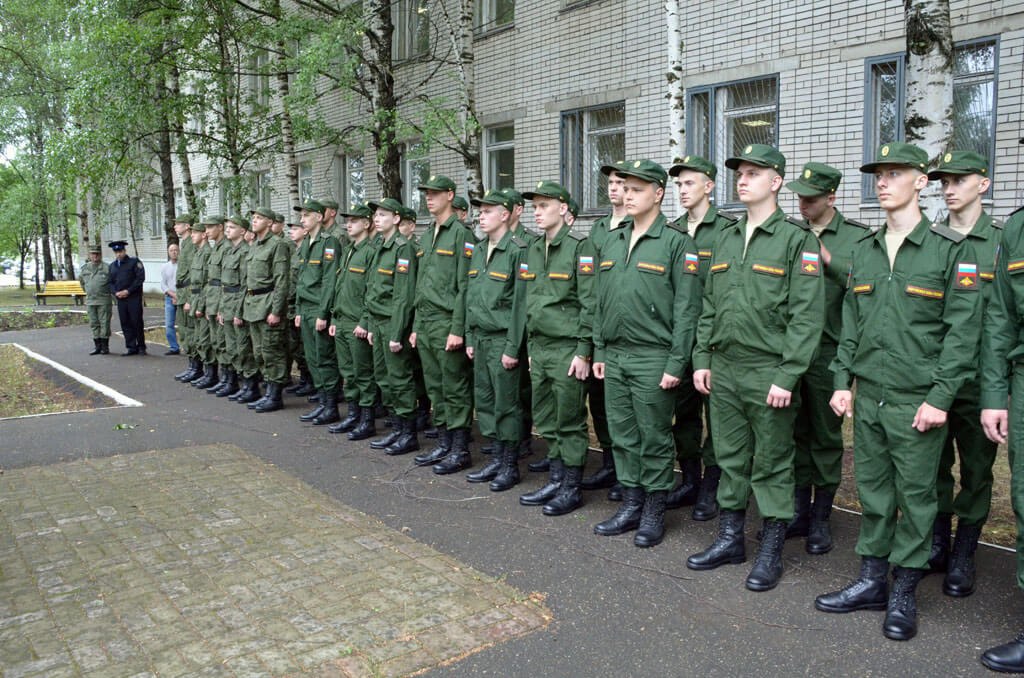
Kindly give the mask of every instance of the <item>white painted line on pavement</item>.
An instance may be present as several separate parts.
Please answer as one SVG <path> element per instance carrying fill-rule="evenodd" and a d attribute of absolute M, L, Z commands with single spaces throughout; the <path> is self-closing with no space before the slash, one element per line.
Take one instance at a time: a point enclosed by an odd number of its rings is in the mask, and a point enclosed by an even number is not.
<path fill-rule="evenodd" d="M 1016 553 L 1016 549 L 1003 546 L 982 541 L 980 539 L 978 543 L 996 549 L 1006 551 L 1012 553 Z M 839 511 L 855 515 L 862 516 L 862 512 L 833 505 L 833 509 Z"/>
<path fill-rule="evenodd" d="M 122 406 L 129 407 L 141 407 L 145 404 L 133 399 L 113 389 L 29 349 L 17 343 L 11 343 L 16 347 L 32 358 L 48 365 L 81 383 L 107 396 Z"/>

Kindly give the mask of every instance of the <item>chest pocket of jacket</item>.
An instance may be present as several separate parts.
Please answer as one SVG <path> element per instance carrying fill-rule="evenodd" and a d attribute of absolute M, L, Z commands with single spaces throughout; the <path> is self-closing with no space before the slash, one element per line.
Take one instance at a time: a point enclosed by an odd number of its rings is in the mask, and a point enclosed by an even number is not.
<path fill-rule="evenodd" d="M 935 322 L 941 320 L 944 305 L 945 293 L 943 280 L 936 278 L 915 278 L 908 280 L 904 285 L 905 305 L 908 322 Z"/>
<path fill-rule="evenodd" d="M 659 262 L 647 260 L 638 260 L 636 267 L 638 271 L 649 274 L 661 276 L 665 275 L 667 268 L 665 264 Z"/>

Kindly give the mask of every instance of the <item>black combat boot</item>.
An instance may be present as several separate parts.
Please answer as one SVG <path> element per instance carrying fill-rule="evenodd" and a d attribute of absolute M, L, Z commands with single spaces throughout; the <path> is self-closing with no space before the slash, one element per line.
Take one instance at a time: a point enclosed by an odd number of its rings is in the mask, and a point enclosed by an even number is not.
<path fill-rule="evenodd" d="M 192 382 L 193 386 L 199 389 L 206 389 L 213 385 L 219 381 L 218 368 L 218 364 L 207 364 L 202 379 Z"/>
<path fill-rule="evenodd" d="M 496 439 L 492 445 L 492 457 L 490 461 L 486 466 L 479 470 L 466 475 L 467 482 L 474 483 L 488 482 L 494 480 L 504 465 L 504 445 L 498 441 Z"/>
<path fill-rule="evenodd" d="M 698 498 L 692 513 L 692 518 L 697 521 L 707 521 L 717 517 L 719 510 L 717 499 L 717 491 L 721 475 L 721 468 L 715 464 L 714 466 L 705 466 Z"/>
<path fill-rule="evenodd" d="M 719 525 L 718 536 L 709 548 L 689 557 L 686 562 L 687 567 L 694 570 L 710 570 L 725 564 L 741 563 L 745 561 L 745 548 L 744 533 L 745 511 L 722 511 L 719 517 Z"/>
<path fill-rule="evenodd" d="M 520 440 L 517 447 L 517 458 L 520 459 L 528 457 L 532 454 L 532 443 L 533 439 L 531 427 L 527 426 L 523 437 Z"/>
<path fill-rule="evenodd" d="M 397 456 L 407 454 L 420 449 L 416 428 L 415 415 L 408 418 L 397 418 L 396 427 L 399 432 L 398 438 L 390 445 L 385 450 L 385 454 L 392 456 Z"/>
<path fill-rule="evenodd" d="M 227 396 L 229 401 L 237 401 L 240 397 L 247 396 L 252 389 L 251 380 L 243 376 L 239 381 L 239 390 L 234 393 Z"/>
<path fill-rule="evenodd" d="M 481 445 L 480 450 L 481 454 L 487 455 L 491 455 L 494 451 L 496 446 L 496 441 L 491 441 L 493 442 Z"/>
<path fill-rule="evenodd" d="M 980 660 L 983 665 L 994 671 L 1009 673 L 1024 673 L 1024 632 L 1008 643 L 988 649 L 982 655 Z"/>
<path fill-rule="evenodd" d="M 490 490 L 496 492 L 506 491 L 518 484 L 520 480 L 519 463 L 519 450 L 517 445 L 509 445 L 504 443 L 500 443 L 500 448 L 495 452 L 495 456 L 501 460 L 502 464 L 497 474 L 489 486 Z"/>
<path fill-rule="evenodd" d="M 300 378 L 293 393 L 299 397 L 305 397 L 313 395 L 318 392 L 313 383 L 312 377 L 308 369 L 309 368 L 300 368 Z"/>
<path fill-rule="evenodd" d="M 682 465 L 682 476 L 681 483 L 670 492 L 666 501 L 666 508 L 673 509 L 695 505 L 699 495 L 701 480 L 701 460 L 697 458 L 684 461 Z"/>
<path fill-rule="evenodd" d="M 418 455 L 413 459 L 416 466 L 431 466 L 439 462 L 447 456 L 451 449 L 452 441 L 452 432 L 448 431 L 446 426 L 442 425 L 438 427 L 437 445 L 431 450 L 425 454 Z"/>
<path fill-rule="evenodd" d="M 640 520 L 640 524 L 634 537 L 634 545 L 643 548 L 653 547 L 661 543 L 664 536 L 664 517 L 668 491 L 659 490 L 646 493 Z"/>
<path fill-rule="evenodd" d="M 231 368 L 225 366 L 221 369 L 219 378 L 217 382 L 206 389 L 206 392 L 212 395 L 216 395 L 219 390 L 227 383 L 230 377 Z"/>
<path fill-rule="evenodd" d="M 561 485 L 565 472 L 565 467 L 562 460 L 550 460 L 549 482 L 536 491 L 522 495 L 519 500 L 521 505 L 531 506 L 544 505 L 556 495 Z"/>
<path fill-rule="evenodd" d="M 746 580 L 746 589 L 759 592 L 771 590 L 777 586 L 783 572 L 782 552 L 786 537 L 787 523 L 782 521 L 766 520 L 762 530 L 762 537 L 753 567 Z"/>
<path fill-rule="evenodd" d="M 610 487 L 616 482 L 616 475 L 612 450 L 610 449 L 602 449 L 602 466 L 593 474 L 582 479 L 581 484 L 581 488 L 585 490 L 602 489 Z"/>
<path fill-rule="evenodd" d="M 375 421 L 373 415 L 373 411 L 372 407 L 360 407 L 360 417 L 355 427 L 348 434 L 348 439 L 354 441 L 358 441 L 367 439 L 376 435 Z"/>
<path fill-rule="evenodd" d="M 974 592 L 975 584 L 975 554 L 981 532 L 981 525 L 967 525 L 959 521 L 948 568 L 943 584 L 943 592 L 947 595 L 954 597 L 965 597 L 970 595 Z"/>
<path fill-rule="evenodd" d="M 205 370 L 202 360 L 196 358 L 194 368 L 182 380 L 183 383 L 190 383 L 203 375 Z"/>
<path fill-rule="evenodd" d="M 468 447 L 469 429 L 457 429 L 451 432 L 451 449 L 446 457 L 432 467 L 433 472 L 438 475 L 448 475 L 465 469 L 471 466 L 472 460 Z"/>
<path fill-rule="evenodd" d="M 788 524 L 785 533 L 785 538 L 788 539 L 794 537 L 804 537 L 808 535 L 810 526 L 811 516 L 811 505 L 813 488 L 809 487 L 797 487 L 794 491 L 794 517 Z"/>
<path fill-rule="evenodd" d="M 324 392 L 323 410 L 315 418 L 311 420 L 311 424 L 319 426 L 331 424 L 340 421 L 341 417 L 338 408 L 338 401 L 336 392 Z"/>
<path fill-rule="evenodd" d="M 359 420 L 360 408 L 358 404 L 352 401 L 347 401 L 347 416 L 340 421 L 328 427 L 328 431 L 333 434 L 338 434 L 347 432 L 354 429 Z"/>
<path fill-rule="evenodd" d="M 532 472 L 548 472 L 550 469 L 550 460 L 546 457 L 545 457 L 537 461 L 528 464 L 528 469 Z"/>
<path fill-rule="evenodd" d="M 370 447 L 373 449 L 385 449 L 394 443 L 401 434 L 399 430 L 393 427 L 390 432 L 389 432 L 381 439 L 370 442 Z M 390 418 L 390 413 L 388 418 Z"/>
<path fill-rule="evenodd" d="M 238 392 L 239 388 L 237 372 L 233 369 L 226 369 L 227 375 L 221 386 L 212 393 L 218 397 L 227 397 Z"/>
<path fill-rule="evenodd" d="M 558 516 L 570 513 L 582 505 L 582 497 L 581 483 L 583 472 L 583 466 L 565 466 L 563 479 L 557 492 L 543 507 L 542 514 L 549 516 Z"/>
<path fill-rule="evenodd" d="M 293 394 L 300 388 L 308 383 L 307 377 L 309 372 L 300 368 L 300 378 L 298 382 L 293 382 L 291 383 L 283 389 L 283 393 L 288 394 Z"/>
<path fill-rule="evenodd" d="M 94 349 L 87 355 L 97 355 L 101 354 L 102 350 L 101 345 L 101 339 L 93 338 L 94 345 Z"/>
<path fill-rule="evenodd" d="M 927 570 L 896 566 L 893 571 L 893 583 L 889 596 L 883 627 L 883 636 L 893 640 L 910 640 L 917 634 L 916 588 Z"/>
<path fill-rule="evenodd" d="M 188 357 L 188 365 L 184 371 L 174 376 L 175 380 L 180 382 L 185 381 L 191 380 L 186 378 L 189 374 L 195 372 L 196 368 L 196 359 L 192 357 Z"/>
<path fill-rule="evenodd" d="M 326 394 L 322 391 L 317 391 L 317 406 L 308 412 L 300 415 L 299 420 L 305 422 L 309 422 L 316 418 L 323 412 L 326 399 Z"/>
<path fill-rule="evenodd" d="M 103 356 L 109 354 L 109 337 L 101 339 L 101 348 L 100 352 Z"/>
<path fill-rule="evenodd" d="M 635 530 L 639 527 L 646 494 L 644 488 L 623 488 L 623 500 L 617 512 L 609 519 L 598 524 L 594 528 L 595 535 L 612 536 Z"/>
<path fill-rule="evenodd" d="M 617 502 L 623 501 L 624 495 L 624 488 L 617 480 L 609 489 L 607 496 L 608 501 Z"/>
<path fill-rule="evenodd" d="M 261 392 L 260 381 L 255 375 L 251 380 L 252 385 L 250 393 L 246 395 L 244 399 L 240 397 L 236 399 L 236 402 L 245 404 L 248 409 L 254 409 L 263 403 L 266 398 L 268 397 L 266 393 Z"/>
<path fill-rule="evenodd" d="M 415 417 L 416 429 L 418 431 L 426 431 L 431 428 L 431 408 L 429 400 L 423 398 L 418 401 L 418 409 Z"/>
<path fill-rule="evenodd" d="M 881 610 L 887 608 L 888 594 L 887 578 L 888 570 L 888 559 L 868 556 L 862 556 L 860 576 L 841 590 L 818 596 L 815 601 L 815 608 L 821 611 L 835 613 L 846 613 L 862 610 Z"/>
<path fill-rule="evenodd" d="M 253 410 L 258 413 L 271 412 L 283 409 L 283 385 L 279 383 L 269 382 L 267 388 L 267 399 Z"/>
<path fill-rule="evenodd" d="M 832 550 L 833 546 L 830 527 L 830 516 L 835 493 L 816 488 L 814 492 L 814 500 L 811 512 L 810 526 L 805 547 L 806 552 L 815 555 L 825 554 Z"/>
<path fill-rule="evenodd" d="M 933 526 L 933 533 L 931 550 L 925 574 L 944 573 L 948 570 L 949 554 L 951 543 L 951 529 L 952 515 L 939 513 L 936 517 Z"/>

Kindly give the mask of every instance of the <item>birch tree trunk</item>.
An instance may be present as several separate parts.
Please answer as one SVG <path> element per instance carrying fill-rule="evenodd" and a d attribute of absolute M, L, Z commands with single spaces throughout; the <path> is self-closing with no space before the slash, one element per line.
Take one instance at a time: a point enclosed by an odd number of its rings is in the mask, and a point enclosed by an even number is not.
<path fill-rule="evenodd" d="M 295 149 L 295 141 L 288 100 L 289 92 L 289 79 L 285 53 L 285 43 L 281 41 L 277 43 L 278 57 L 278 70 L 277 74 L 279 95 L 281 104 L 281 127 L 282 145 L 286 163 L 286 176 L 288 183 L 289 204 L 285 214 L 291 215 L 294 208 L 300 206 L 301 200 L 299 188 L 298 171 Z"/>
<path fill-rule="evenodd" d="M 907 142 L 916 144 L 928 153 L 930 167 L 949 149 L 952 132 L 953 102 L 953 45 L 949 4 L 948 0 L 904 0 L 905 12 L 906 46 L 905 137 Z M 920 203 L 923 212 L 933 219 L 945 208 L 937 182 L 931 182 L 921 194 Z"/>
<path fill-rule="evenodd" d="M 670 136 L 669 142 L 671 162 L 674 165 L 680 163 L 685 153 L 685 91 L 682 83 L 683 61 L 683 28 L 679 0 L 665 0 L 667 28 L 668 71 L 666 71 L 667 89 L 666 97 L 669 103 L 669 114 Z"/>
<path fill-rule="evenodd" d="M 176 139 L 176 152 L 181 173 L 186 203 L 186 211 L 198 215 L 198 207 L 191 173 L 187 139 L 185 133 L 185 124 L 180 113 L 180 106 L 179 112 L 173 123 L 173 128 Z M 176 101 L 181 101 L 180 74 L 176 60 L 171 66 L 171 74 L 169 87 L 171 97 Z"/>
<path fill-rule="evenodd" d="M 366 17 L 366 36 L 370 48 L 366 51 L 364 63 L 368 71 L 370 102 L 372 121 L 370 136 L 377 158 L 377 177 L 382 196 L 398 198 L 402 197 L 402 184 L 399 151 L 395 134 L 397 113 L 392 64 L 392 38 L 394 27 L 391 15 L 391 0 L 364 0 L 364 13 Z"/>
<path fill-rule="evenodd" d="M 75 251 L 72 246 L 70 236 L 69 215 L 67 200 L 67 195 L 63 188 L 58 191 L 57 198 L 57 204 L 58 214 L 62 214 L 60 233 L 60 240 L 63 262 L 63 266 L 65 270 L 66 279 L 74 279 L 74 255 Z"/>
<path fill-rule="evenodd" d="M 457 145 L 463 158 L 465 181 L 470 197 L 481 197 L 484 192 L 481 157 L 481 129 L 477 119 L 475 107 L 475 53 L 473 44 L 474 0 L 455 0 L 457 14 L 453 17 L 445 5 L 445 0 L 437 0 L 435 4 L 445 20 L 455 61 L 456 71 L 459 80 L 458 133 Z"/>

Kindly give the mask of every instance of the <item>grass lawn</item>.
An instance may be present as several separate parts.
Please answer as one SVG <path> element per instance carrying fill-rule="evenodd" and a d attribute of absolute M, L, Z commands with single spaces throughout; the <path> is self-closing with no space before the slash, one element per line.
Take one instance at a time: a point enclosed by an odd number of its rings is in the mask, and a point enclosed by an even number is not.
<path fill-rule="evenodd" d="M 9 309 L 18 309 L 26 307 L 32 307 L 36 305 L 35 295 L 36 291 L 33 284 L 26 283 L 25 289 L 21 289 L 16 286 L 8 286 L 0 287 L 0 310 Z M 152 308 L 163 307 L 163 295 L 158 292 L 146 292 L 144 296 L 144 306 Z M 47 301 L 51 308 L 74 308 L 74 302 L 69 298 L 54 298 Z"/>
<path fill-rule="evenodd" d="M 0 418 L 13 417 L 54 412 L 85 410 L 97 407 L 116 405 L 113 401 L 85 387 L 48 366 L 29 358 L 16 346 L 0 344 Z"/>

